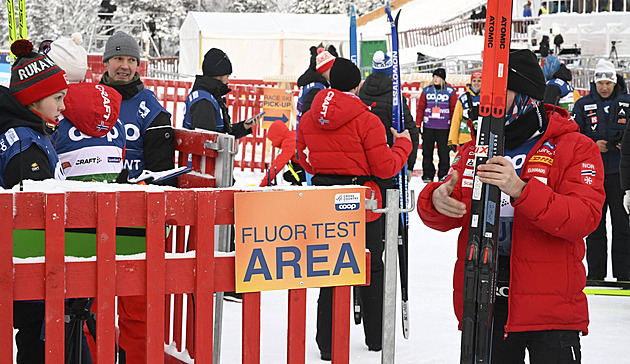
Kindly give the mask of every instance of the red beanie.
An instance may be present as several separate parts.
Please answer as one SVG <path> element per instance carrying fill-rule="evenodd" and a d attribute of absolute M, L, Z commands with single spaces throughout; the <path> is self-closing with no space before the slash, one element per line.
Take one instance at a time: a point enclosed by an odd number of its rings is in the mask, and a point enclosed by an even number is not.
<path fill-rule="evenodd" d="M 114 89 L 106 85 L 90 83 L 78 83 L 69 85 L 67 94 L 64 100 L 66 108 L 62 113 L 64 117 L 68 118 L 78 130 L 87 135 L 94 137 L 101 137 L 108 133 L 118 120 L 122 98 L 121 94 Z"/>
<path fill-rule="evenodd" d="M 482 76 L 482 72 L 480 71 L 474 71 L 471 75 L 470 81 L 471 79 L 471 81 L 476 78 L 480 78 L 481 80 Z"/>
<path fill-rule="evenodd" d="M 33 52 L 33 46 L 31 42 L 22 38 L 11 45 L 11 50 L 14 55 L 18 57 L 12 66 L 11 71 L 10 90 L 14 97 L 22 104 L 26 106 L 68 88 L 68 83 L 65 72 L 48 57 L 45 55 Z"/>
<path fill-rule="evenodd" d="M 318 54 L 316 58 L 316 71 L 321 74 L 322 74 L 331 68 L 335 60 L 335 57 L 329 52 L 322 49 L 324 48 L 320 48 L 320 50 L 318 50 Z"/>

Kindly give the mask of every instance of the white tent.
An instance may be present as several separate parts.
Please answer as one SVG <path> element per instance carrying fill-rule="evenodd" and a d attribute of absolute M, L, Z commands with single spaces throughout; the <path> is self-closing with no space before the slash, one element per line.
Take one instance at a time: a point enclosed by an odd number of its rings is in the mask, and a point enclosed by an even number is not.
<path fill-rule="evenodd" d="M 259 79 L 268 76 L 277 76 L 281 75 L 296 78 L 307 69 L 310 56 L 309 47 L 322 43 L 335 45 L 341 57 L 349 58 L 349 17 L 345 15 L 331 14 L 288 14 L 266 13 L 213 13 L 189 12 L 180 29 L 180 44 L 179 73 L 191 75 L 200 74 L 204 54 L 211 48 L 218 48 L 226 52 L 232 63 L 234 77 Z"/>

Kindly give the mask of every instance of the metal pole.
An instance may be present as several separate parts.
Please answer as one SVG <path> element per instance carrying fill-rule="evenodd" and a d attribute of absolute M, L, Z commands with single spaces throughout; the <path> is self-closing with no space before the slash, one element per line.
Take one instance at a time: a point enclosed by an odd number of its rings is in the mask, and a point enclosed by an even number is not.
<path fill-rule="evenodd" d="M 379 213 L 385 213 L 386 217 L 385 234 L 385 249 L 383 299 L 383 317 L 382 330 L 383 334 L 381 364 L 395 364 L 395 344 L 397 276 L 398 230 L 399 214 L 403 212 L 412 212 L 415 208 L 415 204 L 414 191 L 410 191 L 410 207 L 406 209 L 400 209 L 399 202 L 399 191 L 395 189 L 388 189 L 386 193 L 387 208 L 383 209 L 375 209 L 374 212 Z"/>
<path fill-rule="evenodd" d="M 234 156 L 236 153 L 234 150 L 234 137 L 226 134 L 220 134 L 217 138 L 218 150 L 218 154 L 215 165 L 215 175 L 217 183 L 217 187 L 231 187 L 233 184 L 233 174 Z M 223 302 L 224 292 L 216 292 L 215 297 L 215 308 L 213 352 L 213 364 L 220 364 L 222 329 L 223 307 Z M 222 252 L 228 252 L 230 249 L 231 235 L 231 225 L 218 225 L 215 231 L 215 249 Z"/>

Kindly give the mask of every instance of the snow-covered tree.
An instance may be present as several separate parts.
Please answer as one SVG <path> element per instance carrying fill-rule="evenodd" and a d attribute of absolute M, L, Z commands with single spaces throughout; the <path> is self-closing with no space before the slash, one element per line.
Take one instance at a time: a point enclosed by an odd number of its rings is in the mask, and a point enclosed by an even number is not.
<path fill-rule="evenodd" d="M 269 7 L 266 0 L 236 0 L 227 7 L 230 12 L 245 13 L 262 13 L 267 12 Z"/>

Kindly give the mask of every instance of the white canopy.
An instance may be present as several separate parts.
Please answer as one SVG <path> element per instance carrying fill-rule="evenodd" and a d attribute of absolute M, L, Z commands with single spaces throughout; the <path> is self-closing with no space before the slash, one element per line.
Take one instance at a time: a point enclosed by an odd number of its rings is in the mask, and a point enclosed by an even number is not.
<path fill-rule="evenodd" d="M 289 14 L 267 13 L 213 13 L 189 12 L 180 29 L 180 45 L 179 72 L 188 75 L 201 74 L 201 66 L 204 54 L 211 48 L 218 48 L 226 52 L 232 63 L 234 76 L 240 78 L 258 78 L 282 75 L 296 78 L 307 69 L 310 56 L 309 47 L 322 43 L 335 45 L 341 57 L 349 58 L 349 16 L 334 14 Z"/>

